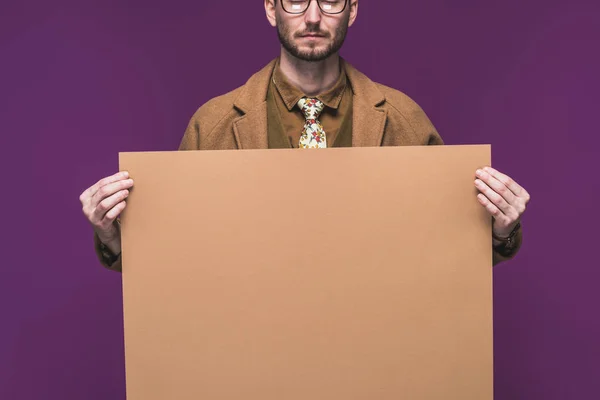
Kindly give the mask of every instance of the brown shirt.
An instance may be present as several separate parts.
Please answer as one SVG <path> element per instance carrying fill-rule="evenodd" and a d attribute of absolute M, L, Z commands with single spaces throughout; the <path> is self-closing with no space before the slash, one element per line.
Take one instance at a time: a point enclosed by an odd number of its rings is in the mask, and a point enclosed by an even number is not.
<path fill-rule="evenodd" d="M 278 61 L 272 75 L 267 94 L 269 148 L 297 148 L 305 122 L 305 117 L 297 104 L 300 99 L 306 95 L 289 81 L 282 72 Z M 345 69 L 341 67 L 340 75 L 335 83 L 331 88 L 315 97 L 326 104 L 319 117 L 325 131 L 328 147 L 351 147 L 352 125 L 352 91 L 351 86 L 348 82 Z"/>

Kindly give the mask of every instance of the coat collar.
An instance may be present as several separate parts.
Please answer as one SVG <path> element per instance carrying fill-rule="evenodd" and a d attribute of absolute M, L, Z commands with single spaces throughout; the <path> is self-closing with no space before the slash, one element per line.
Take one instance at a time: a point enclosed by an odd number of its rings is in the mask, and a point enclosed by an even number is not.
<path fill-rule="evenodd" d="M 269 84 L 277 59 L 275 59 L 249 78 L 234 101 L 234 106 L 242 115 L 234 120 L 233 127 L 238 149 L 268 149 L 267 124 L 267 92 Z M 352 143 L 355 147 L 377 146 L 381 145 L 386 119 L 386 111 L 378 106 L 385 102 L 385 97 L 376 84 L 340 57 L 342 66 L 346 71 L 347 77 L 353 92 L 353 110 Z"/>

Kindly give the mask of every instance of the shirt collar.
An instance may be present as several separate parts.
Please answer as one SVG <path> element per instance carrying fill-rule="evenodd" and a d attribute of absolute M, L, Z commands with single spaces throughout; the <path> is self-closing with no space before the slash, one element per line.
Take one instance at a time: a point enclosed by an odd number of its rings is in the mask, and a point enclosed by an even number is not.
<path fill-rule="evenodd" d="M 290 112 L 301 98 L 306 96 L 302 91 L 291 83 L 285 76 L 281 70 L 279 64 L 278 60 L 273 71 L 272 80 L 284 103 Z M 341 72 L 336 82 L 331 88 L 324 92 L 319 94 L 315 97 L 324 103 L 327 107 L 335 109 L 338 108 L 347 83 L 347 79 L 345 69 L 341 66 Z"/>

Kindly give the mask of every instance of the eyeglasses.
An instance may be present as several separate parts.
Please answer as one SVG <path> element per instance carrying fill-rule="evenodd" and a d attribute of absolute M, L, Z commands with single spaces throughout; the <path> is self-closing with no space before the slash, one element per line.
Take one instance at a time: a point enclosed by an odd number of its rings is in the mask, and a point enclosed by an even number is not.
<path fill-rule="evenodd" d="M 344 11 L 346 7 L 347 0 L 316 0 L 318 4 L 321 11 L 325 14 L 338 14 Z M 301 14 L 305 12 L 309 7 L 312 0 L 281 0 L 282 7 L 287 13 L 294 14 Z"/>

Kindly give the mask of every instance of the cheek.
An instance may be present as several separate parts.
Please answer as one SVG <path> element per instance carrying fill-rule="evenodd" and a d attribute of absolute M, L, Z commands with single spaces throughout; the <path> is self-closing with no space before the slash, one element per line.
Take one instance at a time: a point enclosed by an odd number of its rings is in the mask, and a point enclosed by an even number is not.
<path fill-rule="evenodd" d="M 339 30 L 340 25 L 339 21 L 327 21 L 323 19 L 321 22 L 321 30 L 329 33 L 329 34 L 332 38 L 336 36 L 336 35 Z"/>
<path fill-rule="evenodd" d="M 281 32 L 285 33 L 287 35 L 291 36 L 299 30 L 296 23 L 287 19 L 283 18 L 280 18 L 277 23 L 279 28 Z"/>
<path fill-rule="evenodd" d="M 296 25 L 301 22 L 301 18 L 298 18 L 281 10 L 277 10 L 276 14 L 277 22 L 277 23 L 287 27 L 292 27 Z"/>

